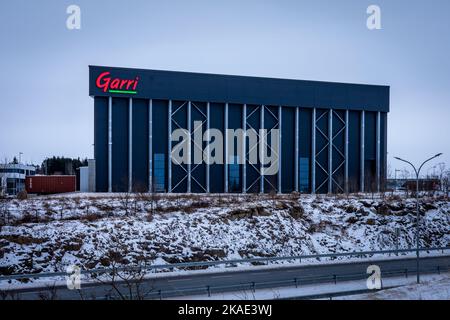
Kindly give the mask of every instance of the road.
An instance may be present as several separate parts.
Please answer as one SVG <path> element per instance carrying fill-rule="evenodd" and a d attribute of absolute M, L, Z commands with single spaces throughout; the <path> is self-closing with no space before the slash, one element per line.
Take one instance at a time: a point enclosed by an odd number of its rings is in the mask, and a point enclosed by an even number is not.
<path fill-rule="evenodd" d="M 365 282 L 368 276 L 366 270 L 369 265 L 379 265 L 383 277 L 414 276 L 416 271 L 416 258 L 395 258 L 387 260 L 377 260 L 320 264 L 299 266 L 280 266 L 272 268 L 256 268 L 252 270 L 233 270 L 233 268 L 224 271 L 212 272 L 198 272 L 187 274 L 170 274 L 153 277 L 127 285 L 123 283 L 117 283 L 114 287 L 110 284 L 97 283 L 83 284 L 80 291 L 67 289 L 67 287 L 39 288 L 20 289 L 12 292 L 9 298 L 26 300 L 47 299 L 118 299 L 132 295 L 133 298 L 162 299 L 170 297 L 178 297 L 182 299 L 184 295 L 203 294 L 208 295 L 208 291 L 212 293 L 223 292 L 241 291 L 257 289 L 320 283 L 328 283 L 332 284 L 336 282 L 361 279 Z M 420 268 L 422 273 L 436 273 L 450 271 L 450 256 L 426 257 L 421 258 Z"/>

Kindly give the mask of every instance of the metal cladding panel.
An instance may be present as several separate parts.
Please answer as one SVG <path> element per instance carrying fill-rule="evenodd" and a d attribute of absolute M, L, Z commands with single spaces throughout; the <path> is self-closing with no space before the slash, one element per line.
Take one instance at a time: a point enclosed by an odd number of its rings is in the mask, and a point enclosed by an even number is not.
<path fill-rule="evenodd" d="M 349 111 L 349 147 L 348 156 L 349 180 L 348 184 L 350 192 L 356 192 L 360 190 L 360 178 L 359 180 L 360 172 L 360 111 Z"/>
<path fill-rule="evenodd" d="M 380 145 L 381 155 L 381 173 L 380 171 L 381 177 L 381 182 L 382 190 L 385 189 L 386 185 L 385 187 L 387 176 L 387 114 L 382 112 L 381 117 L 381 123 L 380 127 L 381 127 L 380 133 L 381 141 Z"/>
<path fill-rule="evenodd" d="M 95 97 L 94 102 L 94 149 L 95 157 L 98 163 L 103 165 L 95 166 L 96 186 L 96 192 L 108 192 L 108 98 L 102 97 Z"/>
<path fill-rule="evenodd" d="M 284 194 L 284 192 L 292 192 L 295 188 L 295 161 L 293 161 L 295 156 L 295 109 L 283 107 L 282 110 L 282 143 L 281 147 L 282 159 L 281 157 L 282 165 L 282 170 L 281 174 L 282 182 L 281 190 Z"/>
<path fill-rule="evenodd" d="M 242 76 L 209 74 L 169 71 L 134 69 L 97 66 L 90 66 L 90 88 L 89 95 L 94 96 L 131 96 L 139 98 L 186 100 L 194 101 L 268 105 L 280 105 L 292 107 L 303 106 L 325 108 L 363 110 L 389 112 L 389 86 L 338 83 L 314 81 L 280 79 Z M 128 89 L 135 89 L 132 93 L 116 92 L 129 90 L 112 90 L 117 88 Z M 130 86 L 126 80 L 135 81 Z M 101 74 L 107 75 L 97 81 Z"/>
<path fill-rule="evenodd" d="M 376 113 L 374 112 L 366 112 L 365 117 L 365 160 L 375 160 L 376 158 Z"/>
<path fill-rule="evenodd" d="M 220 193 L 224 192 L 224 168 L 222 164 L 211 164 L 210 167 L 210 193 Z M 224 104 L 216 103 L 210 103 L 210 128 L 219 129 L 222 133 L 224 129 Z"/>
<path fill-rule="evenodd" d="M 148 163 L 149 165 L 148 156 L 149 152 L 148 133 L 149 126 L 148 117 L 148 100 L 140 99 L 133 99 L 132 131 L 132 139 L 133 143 L 132 154 L 132 172 L 133 190 L 140 192 L 148 190 Z"/>
<path fill-rule="evenodd" d="M 243 128 L 242 123 L 242 114 L 243 106 L 238 104 L 229 104 L 228 108 L 228 129 L 234 129 L 234 130 Z M 242 176 L 243 178 L 242 169 L 242 165 L 239 165 L 239 183 L 232 181 L 230 173 L 229 176 L 229 192 L 242 192 Z M 238 147 L 237 140 L 235 137 L 234 142 L 234 150 L 229 150 L 230 154 L 238 155 Z M 232 165 L 234 164 L 229 164 L 229 172 Z M 231 140 L 229 143 L 231 144 Z"/>
<path fill-rule="evenodd" d="M 112 180 L 112 187 L 114 192 L 126 192 L 128 189 L 128 132 L 129 125 L 128 121 L 129 117 L 129 106 L 128 99 L 118 98 L 113 98 L 112 105 Z"/>
<path fill-rule="evenodd" d="M 205 192 L 206 188 L 206 165 L 203 160 L 203 151 L 208 143 L 202 139 L 207 127 L 206 120 L 206 103 L 202 102 L 192 102 L 191 113 L 191 126 L 192 142 L 191 149 L 192 168 L 191 175 L 192 173 L 191 190 L 192 192 L 197 193 Z M 194 144 L 194 130 L 195 130 L 194 123 L 195 121 L 203 123 L 200 130 L 199 128 L 195 133 L 198 136 L 202 138 L 200 143 L 198 146 Z M 201 157 L 201 164 L 195 163 L 195 151 L 197 151 Z"/>
<path fill-rule="evenodd" d="M 27 192 L 34 194 L 52 194 L 61 193 L 76 192 L 76 176 L 26 176 L 25 187 Z"/>
<path fill-rule="evenodd" d="M 257 181 L 260 175 L 259 170 L 260 163 L 259 162 L 259 155 L 256 164 L 247 164 L 246 169 L 246 185 L 249 193 L 253 193 L 260 192 L 260 185 Z M 260 123 L 260 113 L 261 107 L 254 105 L 247 105 L 247 130 L 253 128 L 259 135 Z M 259 153 L 259 145 L 252 145 L 247 141 L 247 154 L 255 151 Z M 249 162 L 249 158 L 247 156 L 247 163 Z"/>
<path fill-rule="evenodd" d="M 168 101 L 160 100 L 153 100 L 152 103 L 153 112 L 152 117 L 153 118 L 152 125 L 152 131 L 153 136 L 152 147 L 153 166 L 152 170 L 155 175 L 156 170 L 155 154 L 160 155 L 164 155 L 164 160 L 166 160 L 168 156 L 167 154 L 168 150 Z M 168 182 L 168 174 L 167 161 L 164 161 L 164 181 L 157 181 L 153 177 L 153 186 L 157 183 L 164 185 L 165 192 L 167 190 Z"/>
<path fill-rule="evenodd" d="M 299 109 L 299 158 L 308 159 L 309 167 L 309 176 L 307 177 L 309 186 L 307 191 L 310 192 L 311 190 L 311 183 L 312 175 L 311 177 L 312 158 L 311 154 L 312 150 L 311 134 L 312 128 L 312 110 L 303 108 Z M 299 181 L 303 178 L 304 173 L 299 170 Z"/>
<path fill-rule="evenodd" d="M 168 149 L 167 143 L 168 143 L 167 127 L 168 117 L 168 102 L 160 100 L 153 100 L 153 152 L 155 153 L 166 154 Z"/>

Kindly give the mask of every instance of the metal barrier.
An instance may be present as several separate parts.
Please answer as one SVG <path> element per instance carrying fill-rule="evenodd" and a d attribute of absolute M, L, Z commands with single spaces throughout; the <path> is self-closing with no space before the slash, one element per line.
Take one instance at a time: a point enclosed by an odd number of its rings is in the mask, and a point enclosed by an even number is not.
<path fill-rule="evenodd" d="M 404 253 L 416 252 L 416 249 L 401 249 L 397 250 L 364 251 L 356 252 L 333 253 L 325 254 L 317 254 L 296 256 L 280 257 L 271 257 L 253 258 L 234 260 L 225 260 L 198 262 L 187 262 L 162 265 L 136 266 L 130 267 L 122 267 L 113 269 L 109 268 L 82 270 L 81 273 L 86 275 L 91 274 L 105 274 L 113 272 L 117 272 L 136 271 L 140 272 L 145 271 L 170 270 L 188 268 L 207 267 L 221 265 L 230 265 L 234 266 L 238 264 L 247 263 L 266 263 L 278 261 L 289 261 L 313 259 L 345 257 L 358 257 L 362 258 L 375 255 L 386 255 Z M 34 279 L 56 277 L 64 277 L 68 275 L 66 272 L 55 272 L 53 273 L 19 274 L 3 276 L 0 276 L 0 281 L 20 279 Z M 434 247 L 432 248 L 419 248 L 421 252 L 443 251 L 450 250 L 450 247 Z"/>
<path fill-rule="evenodd" d="M 297 288 L 302 285 L 306 285 L 322 283 L 333 283 L 336 285 L 341 282 L 356 280 L 367 280 L 367 273 L 352 273 L 340 275 L 331 274 L 326 276 L 315 276 L 303 277 L 286 280 L 276 281 L 254 282 L 242 283 L 223 286 L 213 286 L 211 285 L 192 287 L 174 290 L 156 290 L 143 295 L 142 298 L 149 299 L 162 299 L 175 296 L 182 297 L 188 295 L 206 295 L 210 298 L 213 293 L 220 293 L 241 291 L 245 293 L 248 291 L 254 293 L 259 289 L 265 289 L 269 288 L 294 286 Z M 308 295 L 295 298 L 296 299 L 307 299 L 330 298 L 344 295 L 369 292 L 375 291 L 365 289 L 363 290 L 354 290 L 346 292 L 339 292 Z M 407 269 L 398 269 L 382 273 L 384 277 L 406 276 L 407 279 L 409 274 Z M 446 271 L 450 271 L 450 265 L 444 271 L 440 266 L 433 268 L 421 269 L 421 272 L 430 273 Z M 113 295 L 99 297 L 104 300 L 118 299 L 122 297 Z M 383 286 L 382 289 L 392 288 Z"/>

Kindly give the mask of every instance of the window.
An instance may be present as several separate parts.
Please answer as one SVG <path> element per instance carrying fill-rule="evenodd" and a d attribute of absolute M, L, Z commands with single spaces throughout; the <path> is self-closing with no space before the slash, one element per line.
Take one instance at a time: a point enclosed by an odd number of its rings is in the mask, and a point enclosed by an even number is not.
<path fill-rule="evenodd" d="M 237 156 L 232 156 L 231 158 L 230 156 L 229 173 L 229 191 L 232 192 L 237 192 L 241 191 L 240 182 L 240 176 L 239 157 Z"/>
<path fill-rule="evenodd" d="M 153 187 L 155 192 L 165 192 L 165 155 L 163 154 L 155 154 L 154 157 L 154 187 Z"/>
<path fill-rule="evenodd" d="M 309 192 L 309 158 L 305 158 L 301 157 L 299 160 L 299 191 L 302 192 Z"/>
<path fill-rule="evenodd" d="M 0 169 L 0 173 L 15 173 L 24 174 L 25 172 L 25 170 L 21 169 Z"/>

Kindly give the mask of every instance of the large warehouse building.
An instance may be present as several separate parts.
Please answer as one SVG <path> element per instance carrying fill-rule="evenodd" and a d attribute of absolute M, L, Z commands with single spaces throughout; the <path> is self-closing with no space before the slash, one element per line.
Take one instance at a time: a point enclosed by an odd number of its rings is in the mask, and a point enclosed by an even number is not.
<path fill-rule="evenodd" d="M 222 75 L 90 66 L 90 96 L 94 98 L 95 187 L 97 192 L 117 192 L 136 191 L 214 193 L 239 192 L 248 193 L 273 192 L 334 193 L 383 190 L 386 175 L 387 133 L 387 114 L 389 110 L 389 86 L 382 86 Z M 251 154 L 256 148 L 259 156 L 263 150 L 262 145 L 247 137 L 241 151 L 238 143 L 233 144 L 234 137 L 225 133 L 225 129 L 252 131 L 269 145 L 268 153 L 276 156 L 276 173 L 260 174 L 267 165 L 260 158 L 255 161 Z M 197 131 L 208 132 L 210 128 L 223 133 L 223 151 L 225 164 L 194 159 L 198 148 L 205 151 L 212 139 L 209 134 L 196 140 Z M 171 133 L 181 128 L 192 138 L 186 155 L 190 161 L 183 163 L 174 161 L 174 148 L 179 142 L 179 136 L 175 140 Z M 267 137 L 261 129 L 268 129 Z"/>

